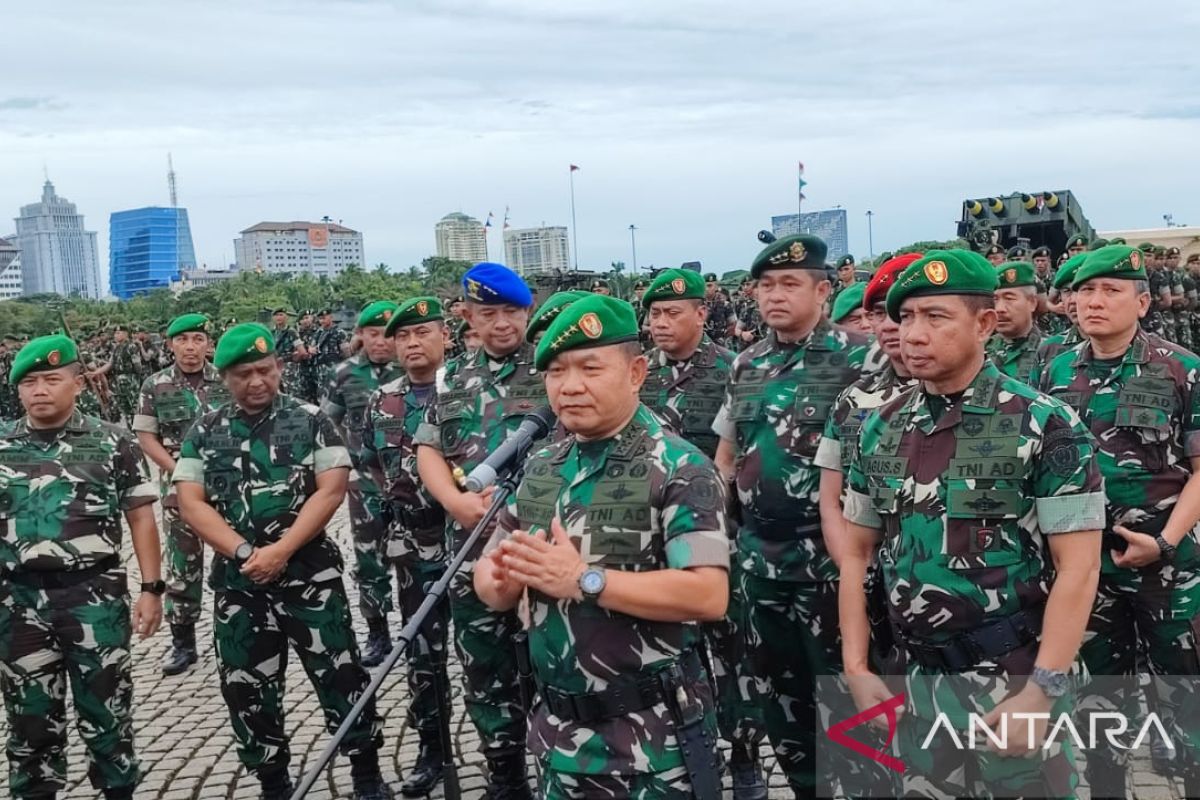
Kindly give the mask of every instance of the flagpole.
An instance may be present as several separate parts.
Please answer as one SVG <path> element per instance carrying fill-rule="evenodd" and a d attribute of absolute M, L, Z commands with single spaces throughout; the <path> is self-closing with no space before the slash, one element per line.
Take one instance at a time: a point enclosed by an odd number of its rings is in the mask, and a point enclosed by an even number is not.
<path fill-rule="evenodd" d="M 576 215 L 574 185 L 574 172 L 579 168 L 574 165 L 570 165 L 569 170 L 571 211 L 572 223 L 573 257 L 574 269 L 578 272 L 578 245 Z"/>

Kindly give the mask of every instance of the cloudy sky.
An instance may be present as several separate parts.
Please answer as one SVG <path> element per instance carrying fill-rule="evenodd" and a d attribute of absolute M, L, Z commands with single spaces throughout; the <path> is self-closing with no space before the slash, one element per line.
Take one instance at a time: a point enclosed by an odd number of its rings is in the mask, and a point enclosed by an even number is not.
<path fill-rule="evenodd" d="M 1200 5 L 1192 1 L 983 2 L 790 0 L 734 3 L 705 0 L 421 0 L 225 0 L 150 2 L 57 0 L 8 8 L 0 93 L 0 208 L 7 219 L 38 198 L 45 168 L 60 194 L 79 204 L 107 259 L 107 217 L 113 210 L 166 203 L 166 153 L 173 153 L 182 204 L 190 211 L 198 259 L 211 265 L 231 261 L 236 232 L 259 221 L 331 217 L 364 232 L 367 261 L 404 269 L 434 251 L 433 224 L 449 210 L 501 218 L 507 205 L 513 227 L 569 223 L 568 164 L 575 163 L 580 266 L 630 260 L 629 224 L 637 224 L 637 262 L 662 266 L 695 259 L 716 270 L 746 266 L 758 247 L 753 233 L 796 206 L 796 161 L 806 163 L 806 208 L 848 208 L 853 252 L 869 254 L 865 211 L 874 210 L 874 251 L 952 234 L 963 197 L 1070 187 L 1098 230 L 1162 226 L 1164 213 L 1200 227 Z"/>

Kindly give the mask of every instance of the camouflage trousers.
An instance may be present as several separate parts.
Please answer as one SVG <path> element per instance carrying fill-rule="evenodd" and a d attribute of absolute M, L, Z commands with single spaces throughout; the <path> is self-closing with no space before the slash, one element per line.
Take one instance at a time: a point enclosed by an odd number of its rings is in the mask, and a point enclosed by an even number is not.
<path fill-rule="evenodd" d="M 289 360 L 284 366 L 280 391 L 298 398 L 303 396 L 303 386 L 302 367 L 299 362 L 293 362 Z"/>
<path fill-rule="evenodd" d="M 449 680 L 447 672 L 447 644 L 449 620 L 448 599 L 443 599 L 430 612 L 407 653 L 408 683 L 411 699 L 407 714 L 408 725 L 415 730 L 432 733 L 440 730 L 438 688 L 444 693 L 443 701 L 449 709 Z M 444 573 L 446 564 L 440 561 L 422 561 L 413 559 L 395 563 L 398 589 L 398 602 L 403 621 L 407 624 L 422 604 L 430 588 Z"/>
<path fill-rule="evenodd" d="M 693 796 L 690 779 L 686 770 L 682 765 L 662 772 L 625 775 L 603 775 L 564 773 L 546 769 L 542 777 L 542 797 L 546 800 L 611 800 L 615 798 L 629 798 L 633 800 L 691 800 Z"/>
<path fill-rule="evenodd" d="M 312 683 L 331 733 L 336 730 L 369 682 L 369 675 L 361 666 L 346 593 L 340 580 L 316 584 L 291 582 L 251 591 L 220 588 L 215 591 L 213 625 L 222 694 L 228 707 L 239 758 L 247 769 L 259 774 L 286 768 L 291 757 L 284 719 L 285 676 L 289 645 L 294 649 Z M 381 724 L 373 699 L 343 741 L 342 752 L 348 755 L 376 751 L 382 745 Z"/>
<path fill-rule="evenodd" d="M 465 689 L 465 703 L 468 714 L 481 739 L 481 749 L 486 757 L 496 757 L 525 750 L 527 713 L 521 698 L 514 638 L 522 628 L 515 612 L 494 612 L 474 592 L 472 573 L 473 562 L 468 561 L 450 582 L 451 610 L 456 651 L 462 665 Z"/>
<path fill-rule="evenodd" d="M 755 754 L 766 732 L 762 709 L 757 699 L 755 682 L 747 663 L 745 633 L 746 629 L 745 606 L 739 568 L 733 567 L 730 572 L 730 593 L 729 604 L 725 619 L 719 622 L 704 624 L 704 630 L 709 647 L 711 668 L 717 692 L 717 718 L 721 737 L 728 742 L 748 746 Z"/>
<path fill-rule="evenodd" d="M 40 590 L 5 577 L 0 583 L 0 678 L 8 719 L 9 788 L 14 798 L 44 797 L 66 788 L 67 723 L 66 696 L 68 682 L 74 699 L 78 728 L 87 750 L 89 780 L 95 789 L 133 787 L 139 782 L 139 765 L 134 753 L 130 643 L 131 633 L 130 605 L 124 570 L 117 568 L 73 586 Z"/>
<path fill-rule="evenodd" d="M 140 381 L 136 375 L 128 374 L 119 374 L 113 384 L 113 397 L 116 407 L 124 421 L 131 422 L 137 407 L 140 387 Z"/>
<path fill-rule="evenodd" d="M 355 559 L 355 565 L 352 574 L 359 591 L 359 610 L 365 620 L 381 620 L 392 610 L 391 589 L 391 580 L 384 556 L 388 525 L 385 513 L 385 501 L 380 491 L 369 479 L 355 477 L 351 480 L 347 495 Z"/>
<path fill-rule="evenodd" d="M 1152 675 L 1146 698 L 1149 710 L 1158 714 L 1176 746 L 1172 770 L 1200 778 L 1200 666 L 1200 574 L 1194 571 L 1154 565 L 1144 570 L 1103 571 L 1080 653 L 1090 676 L 1132 676 L 1144 669 Z M 1094 712 L 1120 710 L 1132 721 L 1139 717 L 1139 699 L 1135 685 L 1122 681 L 1099 692 L 1082 690 L 1080 714 L 1086 719 Z M 1101 752 L 1109 763 L 1126 764 L 1129 751 L 1106 746 Z"/>
<path fill-rule="evenodd" d="M 164 506 L 162 516 L 162 523 L 165 539 L 162 561 L 166 586 L 164 616 L 167 622 L 173 625 L 194 625 L 200 618 L 203 587 L 203 542 L 181 519 L 177 508 Z"/>

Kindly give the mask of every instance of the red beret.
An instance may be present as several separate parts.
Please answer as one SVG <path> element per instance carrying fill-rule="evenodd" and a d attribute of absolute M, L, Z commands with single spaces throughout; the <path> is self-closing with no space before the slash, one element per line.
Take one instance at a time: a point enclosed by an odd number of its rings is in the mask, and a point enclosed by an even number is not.
<path fill-rule="evenodd" d="M 863 302 L 863 308 L 869 310 L 877 303 L 884 302 L 888 292 L 901 272 L 912 263 L 922 258 L 923 253 L 910 253 L 894 257 L 883 263 L 869 282 L 865 291 Z"/>

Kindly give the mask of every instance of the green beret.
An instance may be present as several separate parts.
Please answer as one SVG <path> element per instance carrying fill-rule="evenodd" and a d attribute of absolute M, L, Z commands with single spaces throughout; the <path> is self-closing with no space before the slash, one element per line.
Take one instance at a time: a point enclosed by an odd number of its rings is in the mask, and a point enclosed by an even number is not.
<path fill-rule="evenodd" d="M 54 334 L 33 339 L 18 351 L 13 361 L 8 377 L 11 384 L 17 384 L 30 372 L 50 370 L 76 363 L 78 359 L 78 348 L 73 340 L 62 334 Z"/>
<path fill-rule="evenodd" d="M 807 234 L 783 237 L 765 247 L 755 258 L 750 269 L 752 279 L 759 279 L 764 271 L 776 269 L 807 269 L 820 271 L 824 277 L 826 268 L 825 263 L 827 248 L 825 242 L 818 237 Z"/>
<path fill-rule="evenodd" d="M 837 267 L 840 268 L 844 266 L 852 266 L 856 263 L 853 255 L 847 254 L 840 258 L 837 263 Z"/>
<path fill-rule="evenodd" d="M 835 323 L 840 321 L 855 310 L 861 308 L 863 301 L 867 284 L 862 282 L 857 282 L 840 292 L 833 304 L 831 319 Z"/>
<path fill-rule="evenodd" d="M 1128 243 L 1124 237 L 1113 237 L 1107 240 L 1108 244 L 1113 245 L 1125 245 Z"/>
<path fill-rule="evenodd" d="M 435 321 L 444 319 L 442 304 L 435 296 L 421 296 L 412 298 L 399 305 L 386 326 L 385 335 L 392 336 L 399 327 Z"/>
<path fill-rule="evenodd" d="M 995 268 L 982 257 L 963 250 L 934 251 L 909 265 L 899 277 L 887 295 L 886 304 L 889 317 L 898 322 L 902 301 L 912 296 L 945 295 L 991 295 L 998 286 Z"/>
<path fill-rule="evenodd" d="M 992 244 L 985 252 L 985 256 L 1000 255 L 1005 255 L 1006 251 L 998 244 Z"/>
<path fill-rule="evenodd" d="M 359 328 L 382 326 L 386 327 L 397 309 L 397 304 L 390 301 L 376 301 L 369 304 L 361 311 L 356 323 Z"/>
<path fill-rule="evenodd" d="M 549 326 L 566 307 L 577 300 L 592 296 L 591 292 L 580 290 L 568 290 L 554 293 L 543 302 L 531 316 L 526 331 L 525 337 L 527 341 L 532 343 L 538 333 L 546 330 Z"/>
<path fill-rule="evenodd" d="M 1111 245 L 1090 253 L 1085 263 L 1076 270 L 1071 287 L 1075 289 L 1088 280 L 1101 277 L 1135 280 L 1147 280 L 1145 265 L 1146 254 L 1139 249 L 1118 245 Z"/>
<path fill-rule="evenodd" d="M 1023 261 L 1012 261 L 1000 265 L 995 268 L 999 284 L 998 289 L 1012 288 L 1038 285 L 1036 278 L 1035 268 L 1031 263 Z"/>
<path fill-rule="evenodd" d="M 1100 249 L 1110 244 L 1108 240 L 1100 238 L 1095 240 L 1088 245 L 1088 251 L 1095 251 Z"/>
<path fill-rule="evenodd" d="M 709 283 L 717 283 L 720 279 L 716 273 L 709 273 L 704 276 L 704 282 Z"/>
<path fill-rule="evenodd" d="M 633 285 L 633 290 L 642 289 L 646 289 L 648 284 L 645 280 L 639 278 Z"/>
<path fill-rule="evenodd" d="M 1072 281 L 1078 269 L 1090 256 L 1092 252 L 1086 251 L 1070 257 L 1060 266 L 1052 282 L 1052 288 L 1063 290 L 1061 289 L 1071 290 L 1072 286 Z"/>
<path fill-rule="evenodd" d="M 677 268 L 665 270 L 657 275 L 643 295 L 641 302 L 644 307 L 649 308 L 652 302 L 666 300 L 697 299 L 704 299 L 706 295 L 705 282 L 697 272 Z"/>
<path fill-rule="evenodd" d="M 1143 252 L 1153 252 L 1156 246 L 1149 242 L 1142 242 L 1137 245 L 1137 249 L 1141 250 Z"/>
<path fill-rule="evenodd" d="M 169 339 L 184 333 L 197 332 L 207 333 L 209 320 L 207 316 L 197 313 L 191 313 L 182 315 L 174 319 L 169 325 L 166 330 L 166 334 Z"/>
<path fill-rule="evenodd" d="M 1069 238 L 1066 243 L 1067 248 L 1078 246 L 1086 248 L 1088 245 L 1088 238 L 1082 234 L 1076 234 Z"/>
<path fill-rule="evenodd" d="M 534 362 L 536 370 L 544 370 L 553 358 L 561 353 L 569 350 L 610 345 L 625 342 L 637 341 L 639 332 L 636 314 L 632 305 L 625 301 L 609 296 L 595 294 L 568 304 L 550 325 L 536 348 Z"/>
<path fill-rule="evenodd" d="M 224 369 L 239 364 L 257 361 L 276 353 L 273 335 L 267 328 L 257 323 L 243 323 L 230 328 L 222 335 L 215 348 L 213 363 L 217 369 Z"/>
<path fill-rule="evenodd" d="M 1050 258 L 1052 254 L 1050 249 L 1045 246 L 1040 246 L 1033 251 L 1031 255 L 1035 258 L 1040 257 Z"/>

